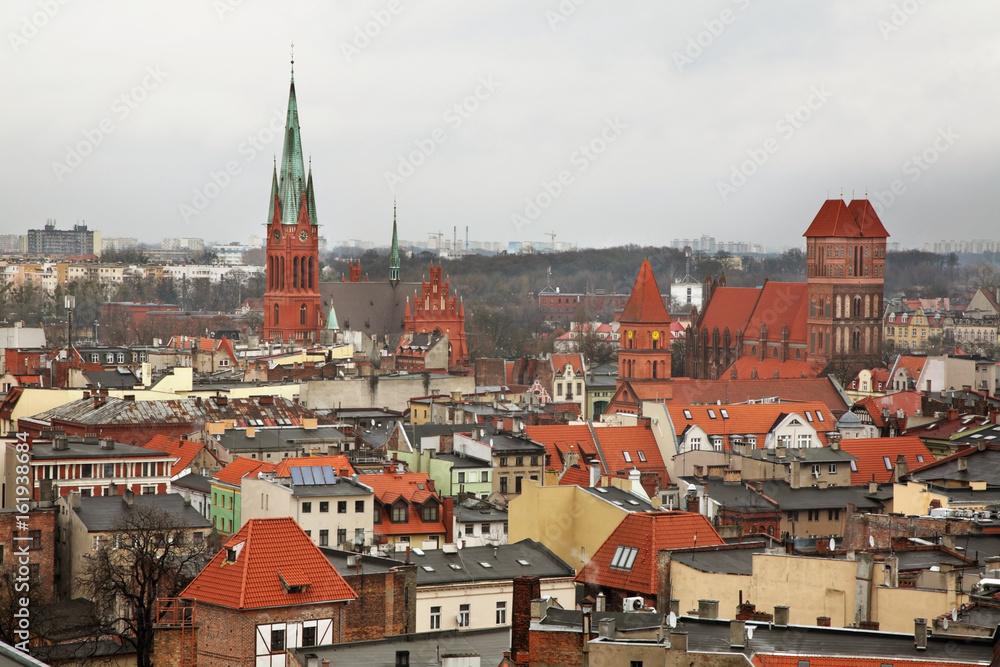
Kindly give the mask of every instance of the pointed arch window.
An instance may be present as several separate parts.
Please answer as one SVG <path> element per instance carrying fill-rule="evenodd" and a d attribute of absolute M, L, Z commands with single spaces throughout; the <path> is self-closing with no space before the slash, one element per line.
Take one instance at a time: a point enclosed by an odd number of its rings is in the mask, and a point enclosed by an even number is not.
<path fill-rule="evenodd" d="M 308 262 L 308 286 L 311 290 L 314 286 L 314 277 L 313 279 L 315 268 L 314 261 L 314 257 L 309 257 Z"/>
<path fill-rule="evenodd" d="M 300 325 L 306 325 L 307 308 L 305 304 L 300 305 Z"/>
<path fill-rule="evenodd" d="M 280 289 L 285 289 L 285 259 L 283 256 L 279 258 L 279 263 Z"/>
<path fill-rule="evenodd" d="M 273 324 L 278 326 L 279 322 L 279 304 L 275 303 L 273 310 Z"/>
<path fill-rule="evenodd" d="M 299 287 L 299 258 L 294 256 L 293 261 L 293 289 Z"/>

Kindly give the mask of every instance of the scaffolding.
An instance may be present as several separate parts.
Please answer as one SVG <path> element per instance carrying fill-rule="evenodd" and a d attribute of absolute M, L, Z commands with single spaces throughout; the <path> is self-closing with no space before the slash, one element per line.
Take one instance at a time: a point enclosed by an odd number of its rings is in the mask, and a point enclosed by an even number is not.
<path fill-rule="evenodd" d="M 156 613 L 155 617 L 157 628 L 163 630 L 176 629 L 179 633 L 178 649 L 179 653 L 175 664 L 179 667 L 197 667 L 196 620 L 196 609 L 194 601 L 177 598 L 158 598 L 156 606 Z"/>

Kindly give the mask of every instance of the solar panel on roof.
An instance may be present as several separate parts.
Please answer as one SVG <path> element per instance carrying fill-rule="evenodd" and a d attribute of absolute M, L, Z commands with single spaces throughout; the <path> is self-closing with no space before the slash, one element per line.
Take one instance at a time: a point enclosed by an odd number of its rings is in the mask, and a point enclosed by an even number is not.
<path fill-rule="evenodd" d="M 312 467 L 304 466 L 299 468 L 301 472 L 305 484 L 312 485 L 316 483 L 313 476 L 313 472 Z"/>
<path fill-rule="evenodd" d="M 330 484 L 334 484 L 336 481 L 336 474 L 332 467 L 333 466 L 323 466 L 322 470 L 325 483 Z"/>
<path fill-rule="evenodd" d="M 300 469 L 296 467 L 291 467 L 291 474 L 294 485 L 303 485 L 303 480 L 302 475 Z"/>

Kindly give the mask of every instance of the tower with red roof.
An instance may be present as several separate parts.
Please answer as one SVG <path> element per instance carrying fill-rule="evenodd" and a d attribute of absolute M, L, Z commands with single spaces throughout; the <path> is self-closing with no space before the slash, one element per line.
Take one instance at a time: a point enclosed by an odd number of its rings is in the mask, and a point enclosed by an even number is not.
<path fill-rule="evenodd" d="M 439 262 L 437 267 L 430 263 L 430 280 L 422 280 L 420 294 L 415 292 L 412 304 L 407 300 L 404 318 L 404 331 L 415 333 L 434 333 L 447 335 L 449 348 L 449 367 L 459 367 L 467 364 L 469 359 L 465 331 L 465 315 L 464 304 L 458 295 L 450 293 L 450 280 L 442 277 L 442 268 Z"/>

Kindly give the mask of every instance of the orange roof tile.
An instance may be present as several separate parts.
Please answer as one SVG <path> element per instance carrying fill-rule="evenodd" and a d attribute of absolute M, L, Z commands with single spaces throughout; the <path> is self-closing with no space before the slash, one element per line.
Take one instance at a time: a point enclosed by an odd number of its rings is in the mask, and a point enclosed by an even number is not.
<path fill-rule="evenodd" d="M 224 543 L 224 547 L 181 593 L 181 597 L 235 609 L 255 609 L 272 607 L 295 606 L 356 599 L 357 595 L 312 541 L 291 517 L 250 520 Z M 307 586 L 303 592 L 286 593 L 287 586 Z M 229 548 L 236 550 L 235 562 L 226 561 Z"/>
<path fill-rule="evenodd" d="M 643 472 L 655 472 L 662 475 L 664 484 L 669 482 L 664 462 L 652 432 L 648 427 L 640 426 L 599 427 L 594 429 L 598 444 L 609 473 L 613 476 L 627 476 L 629 470 L 634 467 Z"/>
<path fill-rule="evenodd" d="M 790 343 L 805 344 L 807 340 L 807 317 L 808 287 L 807 283 L 769 281 L 762 287 L 751 316 L 743 329 L 746 339 L 759 339 L 761 326 L 766 326 L 767 336 L 770 341 L 780 341 L 783 327 L 787 325 Z M 736 333 L 730 323 L 731 334 Z"/>
<path fill-rule="evenodd" d="M 586 487 L 590 487 L 590 471 L 578 465 L 574 465 L 565 470 L 557 483 L 560 485 Z"/>
<path fill-rule="evenodd" d="M 328 455 L 326 456 L 305 456 L 288 458 L 284 459 L 277 464 L 274 470 L 276 477 L 290 477 L 292 467 L 315 466 L 331 466 L 339 477 L 348 477 L 356 473 L 348 458 L 343 455 Z"/>
<path fill-rule="evenodd" d="M 574 448 L 586 458 L 597 456 L 597 450 L 590 429 L 587 425 L 542 425 L 540 426 L 527 426 L 525 430 L 529 437 L 534 441 L 545 445 L 547 457 L 547 469 L 552 470 L 561 470 L 564 453 Z"/>
<path fill-rule="evenodd" d="M 868 200 L 855 200 L 847 204 L 841 199 L 825 201 L 816 216 L 803 236 L 808 237 L 887 238 L 889 235 L 871 204 Z"/>
<path fill-rule="evenodd" d="M 730 366 L 721 373 L 721 379 L 731 379 L 734 369 L 738 378 L 745 379 L 781 379 L 804 378 L 816 378 L 820 376 L 825 368 L 825 364 L 796 360 L 787 360 L 783 362 L 778 359 L 769 357 L 762 361 L 758 357 L 744 356 L 738 359 Z"/>
<path fill-rule="evenodd" d="M 567 364 L 572 366 L 574 373 L 581 374 L 585 373 L 585 364 L 582 353 L 572 353 L 570 354 L 552 354 L 550 358 L 552 369 L 554 373 L 562 373 Z"/>
<path fill-rule="evenodd" d="M 176 458 L 170 471 L 172 476 L 179 474 L 189 467 L 195 456 L 205 448 L 204 444 L 162 434 L 158 434 L 142 446 L 149 449 L 164 452 Z"/>
<path fill-rule="evenodd" d="M 594 584 L 625 591 L 655 596 L 657 591 L 657 554 L 660 550 L 702 546 L 721 545 L 725 543 L 706 518 L 698 513 L 674 511 L 659 511 L 655 512 L 637 512 L 628 514 L 597 551 L 576 577 L 576 581 Z M 611 566 L 620 547 L 636 549 L 630 568 Z"/>
<path fill-rule="evenodd" d="M 734 339 L 737 331 L 747 331 L 747 324 L 754 311 L 755 306 L 763 289 L 757 288 L 727 287 L 718 287 L 713 291 L 710 299 L 699 322 L 699 330 L 707 330 L 710 335 L 716 327 L 722 334 L 728 326 L 731 335 Z"/>
<path fill-rule="evenodd" d="M 674 378 L 671 383 L 673 400 L 678 403 L 738 403 L 772 397 L 778 397 L 783 400 L 795 402 L 817 401 L 822 403 L 835 415 L 843 414 L 850 406 L 829 378 L 792 378 L 779 380 L 761 377 L 755 381 L 743 376 L 735 380 L 726 375 L 715 381 L 684 378 Z M 648 395 L 641 398 L 655 398 L 651 390 Z M 639 389 L 641 385 L 636 385 L 635 389 Z"/>
<path fill-rule="evenodd" d="M 757 653 L 752 660 L 752 664 L 756 667 L 797 667 L 804 661 L 808 662 L 811 667 L 882 667 L 888 663 L 897 667 L 957 667 L 968 663 L 957 663 L 951 660 L 937 661 L 913 660 L 907 659 L 903 660 L 890 654 L 883 658 L 856 658 L 841 656 L 818 656 L 805 654 L 783 655 L 773 655 Z"/>
<path fill-rule="evenodd" d="M 260 472 L 269 472 L 274 471 L 276 464 L 260 461 L 246 457 L 239 456 L 230 463 L 216 473 L 213 477 L 214 480 L 235 486 L 240 486 L 242 479 L 248 475 Z"/>
<path fill-rule="evenodd" d="M 669 323 L 671 319 L 665 306 L 649 261 L 643 260 L 628 301 L 619 319 L 623 323 Z"/>
<path fill-rule="evenodd" d="M 862 485 L 872 481 L 882 483 L 892 481 L 895 462 L 898 455 L 903 454 L 910 472 L 934 461 L 934 457 L 920 439 L 914 436 L 889 438 L 876 438 L 842 439 L 840 448 L 858 459 L 852 463 L 851 485 Z"/>
<path fill-rule="evenodd" d="M 836 420 L 823 402 L 807 401 L 795 403 L 768 403 L 725 405 L 687 405 L 670 402 L 666 405 L 676 435 L 679 439 L 688 427 L 696 424 L 709 435 L 757 435 L 757 448 L 764 448 L 766 435 L 783 415 L 796 414 L 816 429 L 819 441 L 825 445 L 827 440 L 826 434 L 836 430 Z M 724 441 L 724 448 L 729 450 L 729 443 Z"/>
<path fill-rule="evenodd" d="M 888 238 L 890 235 L 884 226 L 869 200 L 865 199 L 851 201 L 848 205 L 848 209 L 851 213 L 860 231 L 860 236 L 871 238 Z"/>

